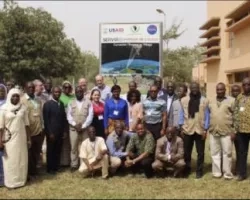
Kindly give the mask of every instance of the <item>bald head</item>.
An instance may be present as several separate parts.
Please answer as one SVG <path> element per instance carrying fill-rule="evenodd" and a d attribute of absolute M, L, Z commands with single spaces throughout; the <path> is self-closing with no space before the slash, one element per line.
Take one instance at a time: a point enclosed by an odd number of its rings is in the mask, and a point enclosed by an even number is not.
<path fill-rule="evenodd" d="M 52 88 L 52 95 L 54 100 L 59 101 L 60 96 L 62 92 L 60 87 L 56 86 Z"/>
<path fill-rule="evenodd" d="M 104 79 L 102 75 L 98 75 L 95 77 L 96 85 L 98 88 L 103 88 L 104 84 Z"/>
<path fill-rule="evenodd" d="M 166 132 L 166 136 L 168 140 L 169 141 L 173 140 L 176 136 L 176 128 L 173 126 L 169 126 L 168 128 L 167 126 Z"/>
<path fill-rule="evenodd" d="M 84 78 L 80 78 L 78 81 L 78 86 L 80 86 L 83 90 L 84 92 L 87 91 L 88 87 L 88 83 L 86 79 Z"/>
<path fill-rule="evenodd" d="M 216 88 L 217 98 L 221 98 L 221 99 L 225 97 L 226 89 L 226 87 L 224 83 L 221 82 L 217 84 Z"/>
<path fill-rule="evenodd" d="M 115 124 L 114 129 L 115 127 L 115 131 L 118 136 L 122 135 L 124 128 L 124 124 L 121 122 L 117 121 Z"/>
<path fill-rule="evenodd" d="M 242 86 L 244 94 L 246 95 L 250 95 L 250 78 L 244 78 L 242 82 Z"/>
<path fill-rule="evenodd" d="M 35 86 L 35 92 L 37 95 L 41 95 L 44 89 L 44 86 L 41 80 L 37 79 L 36 78 L 33 82 L 33 83 Z"/>
<path fill-rule="evenodd" d="M 237 97 L 241 92 L 241 87 L 238 85 L 233 85 L 231 88 L 231 93 L 232 97 L 237 98 Z"/>
<path fill-rule="evenodd" d="M 34 86 L 33 82 L 30 81 L 26 83 L 25 86 L 25 91 L 28 95 L 29 96 L 33 98 L 34 97 L 35 89 L 35 84 Z"/>

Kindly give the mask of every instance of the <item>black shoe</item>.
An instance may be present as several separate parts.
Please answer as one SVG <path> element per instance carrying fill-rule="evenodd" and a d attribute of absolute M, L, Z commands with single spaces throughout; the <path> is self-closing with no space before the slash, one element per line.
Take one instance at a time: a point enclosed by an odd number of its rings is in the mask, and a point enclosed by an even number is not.
<path fill-rule="evenodd" d="M 77 170 L 79 169 L 76 167 L 71 167 L 71 173 L 73 173 Z"/>
<path fill-rule="evenodd" d="M 202 178 L 203 175 L 198 173 L 197 175 L 196 173 L 196 179 L 198 179 Z"/>
<path fill-rule="evenodd" d="M 54 171 L 49 170 L 49 171 L 46 172 L 51 175 L 55 175 L 57 173 Z"/>
<path fill-rule="evenodd" d="M 238 176 L 237 181 L 242 181 L 246 179 L 246 177 L 240 176 Z"/>

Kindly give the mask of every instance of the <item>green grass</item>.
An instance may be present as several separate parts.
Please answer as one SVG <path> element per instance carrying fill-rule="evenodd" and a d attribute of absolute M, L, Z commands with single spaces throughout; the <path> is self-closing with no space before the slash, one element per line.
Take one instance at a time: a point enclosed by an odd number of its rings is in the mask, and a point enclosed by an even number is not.
<path fill-rule="evenodd" d="M 155 178 L 148 180 L 144 178 L 134 177 L 136 178 L 122 177 L 118 177 L 116 176 L 108 180 L 103 180 L 100 178 L 92 178 L 84 179 L 76 172 L 72 174 L 69 171 L 63 172 L 55 176 L 49 175 L 42 173 L 42 174 L 37 181 L 28 183 L 25 187 L 14 190 L 9 190 L 5 188 L 0 188 L 0 198 L 31 199 L 29 198 L 36 199 L 36 198 L 43 199 L 57 198 L 58 199 L 68 198 L 72 199 L 76 198 L 85 199 L 95 199 L 99 198 L 104 199 L 108 199 L 112 198 L 119 199 L 131 198 L 136 199 L 142 198 L 153 199 L 159 198 L 163 199 L 172 198 L 170 199 L 180 198 L 199 198 L 197 199 L 206 198 L 212 198 L 216 199 L 221 198 L 246 198 L 244 199 L 250 198 L 249 186 L 250 182 L 249 179 L 242 182 L 238 182 L 235 180 L 228 181 L 223 179 L 215 179 L 211 177 L 211 161 L 207 141 L 206 149 L 205 170 L 205 174 L 203 178 L 198 180 L 195 179 L 195 172 L 187 179 L 174 179 L 170 178 L 160 179 Z M 195 165 L 196 152 L 194 148 L 193 155 L 193 165 Z"/>

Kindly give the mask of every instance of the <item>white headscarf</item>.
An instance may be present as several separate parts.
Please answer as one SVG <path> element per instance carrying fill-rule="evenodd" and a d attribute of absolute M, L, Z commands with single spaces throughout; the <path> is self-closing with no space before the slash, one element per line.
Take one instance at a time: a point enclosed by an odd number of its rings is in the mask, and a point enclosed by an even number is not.
<path fill-rule="evenodd" d="M 7 94 L 7 89 L 5 85 L 1 84 L 0 83 L 0 88 L 4 88 L 5 92 L 5 98 L 2 100 L 0 100 L 0 107 L 6 102 Z"/>
<path fill-rule="evenodd" d="M 11 99 L 14 94 L 19 94 L 17 95 L 21 96 L 21 92 L 20 89 L 14 88 L 12 88 L 9 92 L 7 96 L 6 104 L 4 106 L 5 109 L 9 111 L 13 111 L 11 112 L 18 110 L 21 106 L 21 101 L 20 101 L 15 105 L 14 106 L 11 102 Z"/>

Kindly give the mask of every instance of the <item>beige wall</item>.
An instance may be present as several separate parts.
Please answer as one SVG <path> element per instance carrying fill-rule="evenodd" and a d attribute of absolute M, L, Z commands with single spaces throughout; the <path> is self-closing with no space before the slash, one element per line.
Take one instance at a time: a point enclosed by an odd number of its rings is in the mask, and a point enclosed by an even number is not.
<path fill-rule="evenodd" d="M 221 51 L 220 52 L 220 59 L 222 60 L 207 64 L 207 96 L 215 96 L 215 87 L 218 82 L 222 82 L 226 83 L 229 90 L 229 84 L 228 84 L 226 71 L 231 70 L 240 70 L 240 68 L 245 68 L 250 67 L 250 26 L 240 30 L 234 34 L 234 39 L 232 44 L 233 44 L 231 48 L 229 48 L 229 33 L 225 32 L 227 25 L 228 19 L 225 18 L 225 16 L 245 1 L 213 1 L 207 0 L 207 20 L 213 17 L 220 17 L 220 35 L 221 39 L 220 44 Z"/>
<path fill-rule="evenodd" d="M 206 64 L 200 63 L 200 64 L 194 67 L 193 66 L 192 73 L 192 80 L 195 81 L 199 82 L 201 85 L 202 87 L 207 81 L 207 75 L 206 68 Z"/>

